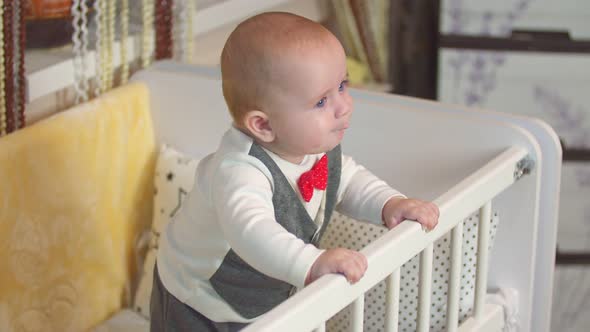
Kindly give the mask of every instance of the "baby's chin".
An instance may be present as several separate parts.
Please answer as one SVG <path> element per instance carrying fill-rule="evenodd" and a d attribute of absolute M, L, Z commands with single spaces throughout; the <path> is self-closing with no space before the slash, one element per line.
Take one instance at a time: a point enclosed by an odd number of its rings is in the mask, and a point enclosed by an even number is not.
<path fill-rule="evenodd" d="M 332 144 L 328 144 L 321 147 L 313 150 L 314 151 L 307 154 L 317 154 L 326 153 L 332 150 L 340 144 L 341 140 L 341 139 L 336 142 Z"/>

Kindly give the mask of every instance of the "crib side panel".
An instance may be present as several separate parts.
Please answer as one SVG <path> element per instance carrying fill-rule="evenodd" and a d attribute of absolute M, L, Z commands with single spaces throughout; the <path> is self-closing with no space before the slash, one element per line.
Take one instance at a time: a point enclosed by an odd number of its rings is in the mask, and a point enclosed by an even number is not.
<path fill-rule="evenodd" d="M 553 129 L 544 122 L 538 119 L 515 115 L 509 110 L 489 110 L 469 108 L 463 106 L 440 103 L 402 96 L 393 97 L 383 94 L 361 93 L 359 97 L 374 103 L 387 103 L 395 107 L 406 107 L 454 114 L 469 118 L 476 118 L 480 121 L 503 122 L 518 126 L 527 131 L 538 142 L 540 155 L 537 159 L 536 169 L 542 179 L 539 189 L 538 220 L 538 227 L 535 233 L 537 240 L 535 260 L 535 275 L 531 327 L 531 331 L 548 331 L 550 324 L 553 282 L 558 216 L 562 152 L 558 136 Z M 503 206 L 513 206 L 510 210 L 518 211 L 520 199 L 514 194 L 516 201 L 510 201 L 510 195 L 503 195 L 500 199 L 504 200 Z M 529 225 L 528 233 L 533 233 L 533 228 Z M 513 114 L 503 113 L 505 111 Z"/>

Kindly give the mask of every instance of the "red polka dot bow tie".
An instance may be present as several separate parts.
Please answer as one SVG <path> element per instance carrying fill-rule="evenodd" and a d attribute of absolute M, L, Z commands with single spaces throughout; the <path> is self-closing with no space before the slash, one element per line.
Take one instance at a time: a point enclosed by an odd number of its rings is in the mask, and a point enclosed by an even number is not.
<path fill-rule="evenodd" d="M 298 184 L 299 189 L 303 198 L 307 202 L 309 202 L 313 196 L 314 188 L 321 190 L 325 190 L 327 186 L 328 170 L 327 166 L 328 162 L 327 155 L 324 155 L 309 171 L 305 172 L 299 177 Z"/>

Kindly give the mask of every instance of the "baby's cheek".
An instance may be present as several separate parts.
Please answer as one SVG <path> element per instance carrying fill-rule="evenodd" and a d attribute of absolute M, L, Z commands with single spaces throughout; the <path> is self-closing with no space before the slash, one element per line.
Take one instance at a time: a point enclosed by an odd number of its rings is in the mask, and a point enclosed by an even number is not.
<path fill-rule="evenodd" d="M 351 95 L 347 93 L 345 97 L 346 97 L 346 101 L 349 106 L 351 109 L 352 112 L 352 108 L 354 103 L 353 99 Z"/>

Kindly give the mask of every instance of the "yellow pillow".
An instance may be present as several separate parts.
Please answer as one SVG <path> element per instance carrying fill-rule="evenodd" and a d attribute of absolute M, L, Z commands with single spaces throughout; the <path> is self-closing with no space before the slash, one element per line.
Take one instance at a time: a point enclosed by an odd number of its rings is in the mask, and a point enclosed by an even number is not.
<path fill-rule="evenodd" d="M 119 309 L 128 299 L 130 281 L 135 276 L 134 245 L 136 234 L 149 227 L 151 221 L 155 146 L 147 88 L 138 82 L 114 90 L 90 102 L 54 116 L 0 139 L 0 313 L 0 331 L 78 331 L 85 330 L 97 324 Z"/>

